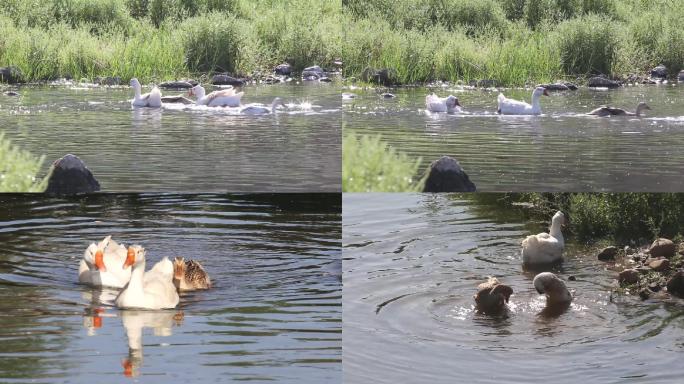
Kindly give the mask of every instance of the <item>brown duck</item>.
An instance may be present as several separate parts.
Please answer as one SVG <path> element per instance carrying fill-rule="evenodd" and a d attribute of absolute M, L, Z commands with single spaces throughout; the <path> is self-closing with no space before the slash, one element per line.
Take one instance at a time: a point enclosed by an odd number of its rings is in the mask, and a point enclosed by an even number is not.
<path fill-rule="evenodd" d="M 186 291 L 207 289 L 211 288 L 211 282 L 207 273 L 200 264 L 200 263 L 194 260 L 185 261 L 183 257 L 176 257 L 174 261 L 174 274 L 173 283 L 179 291 Z"/>
<path fill-rule="evenodd" d="M 488 281 L 478 285 L 478 292 L 474 297 L 478 311 L 489 314 L 493 314 L 501 312 L 505 307 L 505 303 L 507 303 L 513 291 L 511 287 L 500 283 L 495 277 L 489 277 Z"/>

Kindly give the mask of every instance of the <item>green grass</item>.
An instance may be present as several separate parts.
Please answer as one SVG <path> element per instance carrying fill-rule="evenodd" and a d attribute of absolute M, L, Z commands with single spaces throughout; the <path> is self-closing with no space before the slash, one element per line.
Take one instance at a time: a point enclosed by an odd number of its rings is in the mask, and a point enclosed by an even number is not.
<path fill-rule="evenodd" d="M 38 158 L 30 153 L 21 149 L 16 146 L 11 144 L 10 140 L 5 137 L 3 132 L 0 132 L 0 193 L 13 192 L 41 192 L 45 190 L 47 184 L 47 178 L 39 180 L 36 176 L 44 160 L 44 157 Z"/>
<path fill-rule="evenodd" d="M 0 4 L 0 66 L 12 65 L 19 68 L 27 81 L 47 80 L 64 77 L 93 79 L 98 76 L 120 76 L 124 82 L 135 76 L 144 81 L 153 81 L 225 71 L 246 76 L 270 71 L 276 65 L 288 60 L 297 71 L 311 65 L 329 66 L 340 54 L 345 26 L 339 23 L 342 12 L 338 2 L 331 0 L 115 0 L 6 0 Z"/>
<path fill-rule="evenodd" d="M 634 73 L 645 73 L 658 64 L 665 64 L 674 76 L 684 65 L 684 29 L 680 28 L 684 15 L 684 8 L 674 6 L 671 1 L 645 0 L 466 0 L 343 0 L 344 18 L 342 22 L 346 27 L 346 38 L 341 47 L 346 62 L 345 75 L 359 77 L 365 68 L 387 68 L 396 73 L 398 82 L 406 84 L 443 80 L 450 81 L 482 79 L 495 79 L 505 85 L 522 85 L 566 78 L 573 79 L 599 73 L 618 76 Z"/>
<path fill-rule="evenodd" d="M 402 192 L 419 191 L 423 189 L 424 180 L 417 180 L 416 177 L 421 160 L 420 158 L 412 160 L 405 154 L 399 153 L 394 149 L 381 141 L 381 136 L 357 135 L 353 132 L 345 131 L 343 141 L 342 191 L 347 192 Z"/>

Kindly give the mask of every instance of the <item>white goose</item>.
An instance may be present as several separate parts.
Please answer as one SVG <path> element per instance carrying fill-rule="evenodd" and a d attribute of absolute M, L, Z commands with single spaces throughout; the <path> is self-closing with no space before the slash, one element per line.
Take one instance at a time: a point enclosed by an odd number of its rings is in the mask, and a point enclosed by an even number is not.
<path fill-rule="evenodd" d="M 564 282 L 554 274 L 550 272 L 543 272 L 535 276 L 533 283 L 535 288 L 539 294 L 545 294 L 547 299 L 547 305 L 560 304 L 565 304 L 572 301 L 572 295 L 568 290 Z"/>
<path fill-rule="evenodd" d="M 497 113 L 505 115 L 538 115 L 542 113 L 539 99 L 542 95 L 549 96 L 547 90 L 543 87 L 536 87 L 532 94 L 532 104 L 507 98 L 501 93 L 498 96 L 498 106 Z"/>
<path fill-rule="evenodd" d="M 240 114 L 255 115 L 260 115 L 264 114 L 275 113 L 277 106 L 285 106 L 283 103 L 281 98 L 277 97 L 272 102 L 270 108 L 259 104 L 253 104 L 245 107 L 240 110 Z"/>
<path fill-rule="evenodd" d="M 195 95 L 197 97 L 196 104 L 199 105 L 205 105 L 211 107 L 225 106 L 230 107 L 239 107 L 241 104 L 241 98 L 244 93 L 242 92 L 237 92 L 232 88 L 212 92 L 205 96 L 205 89 L 199 84 L 189 90 L 189 96 Z"/>
<path fill-rule="evenodd" d="M 107 236 L 99 244 L 91 243 L 84 253 L 84 256 L 79 265 L 79 282 L 85 284 L 97 287 L 105 287 L 122 288 L 127 284 L 131 276 L 131 268 L 121 269 L 120 267 L 125 260 L 127 253 L 126 248 L 115 241 L 111 240 L 111 236 Z"/>
<path fill-rule="evenodd" d="M 426 109 L 431 112 L 438 112 L 457 113 L 462 111 L 461 106 L 459 102 L 457 97 L 450 95 L 444 98 L 439 97 L 433 93 L 425 97 Z"/>
<path fill-rule="evenodd" d="M 134 98 L 131 102 L 132 106 L 137 107 L 146 107 L 157 108 L 161 107 L 162 101 L 162 96 L 160 90 L 155 85 L 152 89 L 151 92 L 141 95 L 141 85 L 137 78 L 133 78 L 130 82 L 130 86 L 133 87 L 135 93 Z"/>
<path fill-rule="evenodd" d="M 174 271 L 172 262 L 166 257 L 159 262 L 149 271 L 145 274 L 145 249 L 137 244 L 128 248 L 127 259 L 121 268 L 133 267 L 131 278 L 128 284 L 115 300 L 116 305 L 121 308 L 158 309 L 175 308 L 180 300 L 173 282 L 173 275 Z"/>
<path fill-rule="evenodd" d="M 523 263 L 527 265 L 536 264 L 549 264 L 556 263 L 562 260 L 562 254 L 564 247 L 564 239 L 561 230 L 562 225 L 566 222 L 564 214 L 558 210 L 552 218 L 552 222 L 549 233 L 542 233 L 535 235 L 531 235 L 522 241 L 522 253 Z"/>

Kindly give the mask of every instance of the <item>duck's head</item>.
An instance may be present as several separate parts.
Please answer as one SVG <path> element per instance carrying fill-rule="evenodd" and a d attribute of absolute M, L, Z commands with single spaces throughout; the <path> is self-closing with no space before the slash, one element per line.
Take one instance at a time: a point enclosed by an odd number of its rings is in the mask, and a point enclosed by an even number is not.
<path fill-rule="evenodd" d="M 197 96 L 197 98 L 201 98 L 205 96 L 205 89 L 199 84 L 197 84 L 197 85 L 191 88 L 188 92 L 188 96 Z"/>
<path fill-rule="evenodd" d="M 533 96 L 540 96 L 544 95 L 545 96 L 549 96 L 549 94 L 546 88 L 544 87 L 536 87 L 533 93 Z"/>
<path fill-rule="evenodd" d="M 132 78 L 130 81 L 130 86 L 135 88 L 139 88 L 141 85 L 137 78 Z"/>
<path fill-rule="evenodd" d="M 554 274 L 550 272 L 543 272 L 538 274 L 537 274 L 533 280 L 533 284 L 536 290 L 540 294 L 545 294 L 550 302 L 569 302 L 572 298 L 564 282 Z"/>
<path fill-rule="evenodd" d="M 139 264 L 145 261 L 145 257 L 146 251 L 142 246 L 138 245 L 133 245 L 128 247 L 127 257 L 121 269 L 125 269 L 130 266 L 134 266 Z"/>
<path fill-rule="evenodd" d="M 567 220 L 565 215 L 562 211 L 557 211 L 552 218 L 551 223 L 552 221 L 552 226 L 564 226 L 567 224 Z"/>
<path fill-rule="evenodd" d="M 484 313 L 493 314 L 498 313 L 504 310 L 505 306 L 513 292 L 513 289 L 509 286 L 501 283 L 495 278 L 490 278 L 487 282 L 479 285 L 477 294 L 475 295 L 475 299 L 478 310 Z"/>
<path fill-rule="evenodd" d="M 275 97 L 272 103 L 272 107 L 275 108 L 279 106 L 286 107 L 283 101 L 280 97 Z"/>
<path fill-rule="evenodd" d="M 174 278 L 178 279 L 182 279 L 184 275 L 185 271 L 185 261 L 183 257 L 176 257 L 174 260 L 173 264 L 174 270 Z"/>
<path fill-rule="evenodd" d="M 651 110 L 651 108 L 644 102 L 639 102 L 637 106 L 637 110 L 641 111 L 642 110 Z"/>
<path fill-rule="evenodd" d="M 461 106 L 457 97 L 452 95 L 449 95 L 446 99 L 445 103 L 447 107 L 447 108 L 452 109 L 456 107 L 457 106 Z"/>
<path fill-rule="evenodd" d="M 111 239 L 111 236 L 107 236 L 101 241 L 97 245 L 93 243 L 87 248 L 84 255 L 84 259 L 88 262 L 96 266 L 97 269 L 102 272 L 106 272 L 106 267 L 104 263 L 104 253 L 105 249 L 108 245 Z"/>

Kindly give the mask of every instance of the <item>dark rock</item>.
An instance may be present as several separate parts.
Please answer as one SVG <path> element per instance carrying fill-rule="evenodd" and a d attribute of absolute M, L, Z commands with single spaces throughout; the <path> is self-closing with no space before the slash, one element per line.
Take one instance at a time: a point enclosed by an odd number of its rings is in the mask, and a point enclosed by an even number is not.
<path fill-rule="evenodd" d="M 657 66 L 651 70 L 650 75 L 653 78 L 666 79 L 668 74 L 667 68 L 663 65 L 662 64 Z"/>
<path fill-rule="evenodd" d="M 598 255 L 598 260 L 603 261 L 610 261 L 614 260 L 618 252 L 618 248 L 614 246 L 609 246 L 600 251 Z"/>
<path fill-rule="evenodd" d="M 160 88 L 167 89 L 189 89 L 193 87 L 198 84 L 198 82 L 193 80 L 179 80 L 177 81 L 172 81 L 162 82 L 159 86 Z"/>
<path fill-rule="evenodd" d="M 482 79 L 480 80 L 471 80 L 469 83 L 470 86 L 478 87 L 483 88 L 487 88 L 498 87 L 500 84 L 498 80 L 494 79 Z"/>
<path fill-rule="evenodd" d="M 15 91 L 6 91 L 2 93 L 4 94 L 2 95 L 9 96 L 19 96 L 19 93 Z"/>
<path fill-rule="evenodd" d="M 290 76 L 292 72 L 292 66 L 287 63 L 283 63 L 278 65 L 274 68 L 274 73 L 277 75 L 286 76 Z"/>
<path fill-rule="evenodd" d="M 588 86 L 591 87 L 600 87 L 615 88 L 620 87 L 621 84 L 617 81 L 611 80 L 604 77 L 596 76 L 591 78 L 588 81 Z"/>
<path fill-rule="evenodd" d="M 0 82 L 5 83 L 14 84 L 22 82 L 22 74 L 18 67 L 10 66 L 8 67 L 0 67 Z"/>
<path fill-rule="evenodd" d="M 333 80 L 328 77 L 322 77 L 317 80 L 320 82 L 324 82 L 328 83 L 333 82 L 331 81 Z"/>
<path fill-rule="evenodd" d="M 651 245 L 648 250 L 652 258 L 653 257 L 673 257 L 676 251 L 676 246 L 671 240 L 663 238 L 658 238 Z"/>
<path fill-rule="evenodd" d="M 670 263 L 668 259 L 662 258 L 661 259 L 657 259 L 649 261 L 648 264 L 649 267 L 658 272 L 662 272 L 668 270 L 670 266 Z"/>
<path fill-rule="evenodd" d="M 619 273 L 618 279 L 621 284 L 633 284 L 638 283 L 639 279 L 639 272 L 638 272 L 634 269 L 626 269 Z"/>
<path fill-rule="evenodd" d="M 121 78 L 117 76 L 117 77 L 108 76 L 106 77 L 96 77 L 94 82 L 97 84 L 107 86 L 114 86 L 121 85 Z"/>
<path fill-rule="evenodd" d="M 684 271 L 678 271 L 666 282 L 667 290 L 670 294 L 675 295 L 680 297 L 684 297 Z"/>
<path fill-rule="evenodd" d="M 321 67 L 316 65 L 317 66 L 313 66 L 305 68 L 302 72 L 302 80 L 309 81 L 313 81 L 318 80 L 321 78 L 325 77 L 325 73 Z"/>
<path fill-rule="evenodd" d="M 393 71 L 391 71 L 388 69 L 375 69 L 367 67 L 363 72 L 361 76 L 363 81 L 382 85 L 387 86 L 393 86 L 396 82 L 396 77 Z"/>
<path fill-rule="evenodd" d="M 639 293 L 639 297 L 643 300 L 646 300 L 650 298 L 651 296 L 651 291 L 648 289 L 644 288 L 640 290 L 639 289 L 638 295 Z"/>
<path fill-rule="evenodd" d="M 472 192 L 476 191 L 475 185 L 470 181 L 468 176 L 462 168 L 456 159 L 444 155 L 443 157 L 433 162 L 428 168 L 429 174 L 424 187 L 423 192 Z"/>
<path fill-rule="evenodd" d="M 678 74 L 678 81 L 680 82 L 684 82 L 684 70 L 681 70 Z"/>
<path fill-rule="evenodd" d="M 539 84 L 538 86 L 544 87 L 545 88 L 549 91 L 560 91 L 577 90 L 578 88 L 575 84 L 571 83 L 555 82 L 557 83 L 545 84 Z"/>
<path fill-rule="evenodd" d="M 571 276 L 568 277 L 568 280 L 571 281 L 576 281 L 576 277 L 571 275 Z"/>
<path fill-rule="evenodd" d="M 385 92 L 387 93 L 383 93 L 382 92 L 381 97 L 388 99 L 391 98 L 395 98 L 396 96 L 394 94 L 390 93 Z"/>
<path fill-rule="evenodd" d="M 91 172 L 81 160 L 76 155 L 68 154 L 53 163 L 47 188 L 45 193 L 49 194 L 64 195 L 91 193 L 100 190 L 100 185 Z"/>
<path fill-rule="evenodd" d="M 229 85 L 237 87 L 245 86 L 246 81 L 243 79 L 236 78 L 227 74 L 216 74 L 211 79 L 210 83 L 214 85 Z"/>
<path fill-rule="evenodd" d="M 281 78 L 274 76 L 268 76 L 262 80 L 266 84 L 276 84 L 281 82 L 282 81 Z"/>

